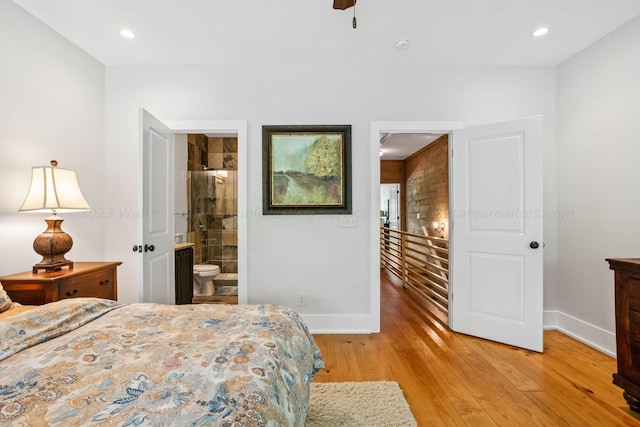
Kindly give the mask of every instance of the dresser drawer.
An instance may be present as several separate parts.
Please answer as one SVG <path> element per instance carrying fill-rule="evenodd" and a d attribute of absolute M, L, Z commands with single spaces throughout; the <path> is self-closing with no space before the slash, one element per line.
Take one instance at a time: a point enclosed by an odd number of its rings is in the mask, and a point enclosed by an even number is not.
<path fill-rule="evenodd" d="M 92 297 L 108 299 L 115 299 L 114 285 L 115 283 L 115 270 L 107 270 L 67 280 L 59 284 L 59 298 L 62 299 L 80 297 Z"/>

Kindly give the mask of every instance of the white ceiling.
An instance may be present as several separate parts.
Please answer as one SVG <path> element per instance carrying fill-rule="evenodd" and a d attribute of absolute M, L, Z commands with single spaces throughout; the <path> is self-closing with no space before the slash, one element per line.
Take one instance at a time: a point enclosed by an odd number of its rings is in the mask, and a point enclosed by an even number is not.
<path fill-rule="evenodd" d="M 374 63 L 391 61 L 400 64 L 556 65 L 634 17 L 640 14 L 640 0 L 360 0 L 356 7 L 358 29 L 351 28 L 353 9 L 342 11 L 332 9 L 332 0 L 22 0 L 14 1 L 107 66 L 134 64 L 235 64 L 276 62 L 357 62 Z M 541 24 L 550 27 L 549 35 L 534 40 L 530 33 Z M 138 34 L 134 40 L 123 39 L 118 33 L 125 26 Z M 398 38 L 410 39 L 410 47 L 405 50 L 397 50 L 393 45 Z"/>
<path fill-rule="evenodd" d="M 357 29 L 352 28 L 353 9 L 342 11 L 332 9 L 332 0 L 26 0 L 12 0 L 107 66 L 122 65 L 255 64 L 282 63 L 362 63 L 367 64 L 390 63 L 405 67 L 413 64 L 444 65 L 461 65 L 554 66 L 640 14 L 640 0 L 359 0 L 355 11 L 358 21 Z M 433 135 L 395 135 L 385 142 L 383 159 L 403 159 L 434 139 Z M 530 33 L 540 26 L 549 26 L 549 34 L 535 40 Z M 130 41 L 119 34 L 122 28 L 130 28 L 138 36 Z M 397 49 L 394 42 L 402 37 L 411 41 L 408 49 Z"/>
<path fill-rule="evenodd" d="M 401 133 L 403 134 L 385 134 L 381 136 L 381 143 L 380 148 L 381 154 L 380 158 L 383 160 L 403 160 L 427 145 L 434 141 L 442 135 L 440 134 L 423 133 L 419 134 Z"/>

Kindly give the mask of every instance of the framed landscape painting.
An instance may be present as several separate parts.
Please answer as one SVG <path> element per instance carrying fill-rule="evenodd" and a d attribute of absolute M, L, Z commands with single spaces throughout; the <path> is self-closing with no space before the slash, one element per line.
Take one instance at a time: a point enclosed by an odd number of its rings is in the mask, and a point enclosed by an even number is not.
<path fill-rule="evenodd" d="M 287 126 L 263 126 L 263 214 L 268 215 L 352 214 L 351 189 L 351 125 L 289 125 Z"/>

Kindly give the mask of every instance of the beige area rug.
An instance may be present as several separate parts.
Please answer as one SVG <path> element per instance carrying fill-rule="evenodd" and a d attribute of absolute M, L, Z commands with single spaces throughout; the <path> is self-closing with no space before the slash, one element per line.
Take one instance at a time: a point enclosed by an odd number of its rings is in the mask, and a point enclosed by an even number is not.
<path fill-rule="evenodd" d="M 402 391 L 396 382 L 384 381 L 374 382 L 315 383 L 311 383 L 311 393 L 308 413 L 305 427 L 415 427 L 417 424 Z"/>

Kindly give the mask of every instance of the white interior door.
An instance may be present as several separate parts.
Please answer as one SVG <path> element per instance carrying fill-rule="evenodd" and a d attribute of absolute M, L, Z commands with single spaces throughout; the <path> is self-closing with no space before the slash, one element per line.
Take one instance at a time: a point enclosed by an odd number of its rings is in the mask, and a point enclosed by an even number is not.
<path fill-rule="evenodd" d="M 543 264 L 542 147 L 542 116 L 537 116 L 513 121 L 457 130 L 453 131 L 451 205 L 450 219 L 454 225 L 451 231 L 451 286 L 449 319 L 450 327 L 455 331 L 541 352 L 543 347 Z"/>
<path fill-rule="evenodd" d="M 174 186 L 174 157 L 173 134 L 167 126 L 143 109 L 140 109 L 140 139 L 143 177 L 140 181 L 142 200 L 140 204 L 143 210 L 140 220 L 141 240 L 143 248 L 142 261 L 143 302 L 151 302 L 169 304 L 175 304 L 174 251 Z"/>
<path fill-rule="evenodd" d="M 396 184 L 390 187 L 389 194 L 389 210 L 388 214 L 390 223 L 389 228 L 396 230 L 399 230 L 400 209 L 399 196 L 399 185 Z"/>

